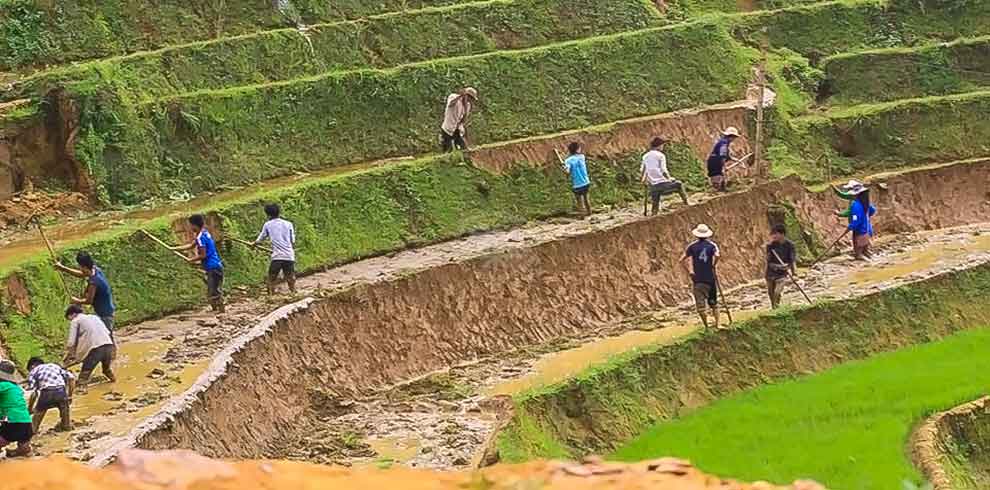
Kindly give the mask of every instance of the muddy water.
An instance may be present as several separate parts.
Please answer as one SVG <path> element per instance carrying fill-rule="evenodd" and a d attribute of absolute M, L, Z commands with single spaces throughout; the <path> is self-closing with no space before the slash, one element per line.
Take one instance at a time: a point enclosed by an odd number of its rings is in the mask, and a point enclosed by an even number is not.
<path fill-rule="evenodd" d="M 77 393 L 72 404 L 72 418 L 76 429 L 69 433 L 56 433 L 53 428 L 58 422 L 57 411 L 49 411 L 41 428 L 41 435 L 35 439 L 36 450 L 43 455 L 73 451 L 82 459 L 88 459 L 85 454 L 105 449 L 114 437 L 123 436 L 142 420 L 156 411 L 169 398 L 187 389 L 205 368 L 207 361 L 191 364 L 169 364 L 163 359 L 174 343 L 160 340 L 132 342 L 121 345 L 114 368 L 118 381 L 112 384 L 105 381 L 97 370 L 94 376 L 96 383 L 88 387 L 85 393 Z"/>

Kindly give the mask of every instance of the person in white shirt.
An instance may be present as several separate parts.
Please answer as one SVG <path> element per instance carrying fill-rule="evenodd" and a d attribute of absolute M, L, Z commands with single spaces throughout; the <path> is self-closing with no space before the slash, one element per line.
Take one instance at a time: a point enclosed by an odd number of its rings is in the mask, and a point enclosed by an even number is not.
<path fill-rule="evenodd" d="M 650 150 L 642 157 L 641 174 L 641 180 L 648 188 L 650 197 L 652 201 L 652 208 L 651 215 L 657 215 L 660 209 L 662 196 L 675 192 L 679 193 L 685 206 L 689 203 L 683 184 L 671 176 L 668 170 L 666 155 L 662 152 L 666 142 L 662 137 L 655 137 L 650 144 Z"/>
<path fill-rule="evenodd" d="M 112 383 L 116 381 L 112 368 L 113 352 L 114 344 L 109 330 L 100 318 L 95 315 L 84 314 L 81 306 L 73 303 L 66 311 L 65 317 L 70 322 L 66 345 L 66 352 L 62 365 L 68 365 L 80 360 L 82 364 L 77 384 L 80 389 L 84 388 L 96 366 L 101 363 L 104 376 Z"/>
<path fill-rule="evenodd" d="M 295 231 L 292 223 L 280 217 L 280 207 L 276 204 L 268 204 L 264 209 L 268 219 L 254 243 L 256 246 L 267 239 L 271 242 L 272 247 L 271 260 L 267 280 L 267 286 L 269 294 L 274 294 L 280 272 L 288 285 L 291 294 L 296 294 L 295 269 L 296 260 L 294 248 L 295 242 Z"/>
<path fill-rule="evenodd" d="M 461 150 L 468 150 L 465 125 L 474 105 L 478 100 L 478 91 L 471 87 L 467 87 L 447 97 L 441 131 L 441 146 L 443 152 L 451 152 L 455 147 Z"/>

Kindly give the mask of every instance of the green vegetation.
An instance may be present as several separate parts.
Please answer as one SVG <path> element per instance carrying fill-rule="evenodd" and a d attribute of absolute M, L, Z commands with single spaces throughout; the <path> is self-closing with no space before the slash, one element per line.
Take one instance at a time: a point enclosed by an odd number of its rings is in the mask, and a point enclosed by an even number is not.
<path fill-rule="evenodd" d="M 524 48 L 585 37 L 645 28 L 659 23 L 661 19 L 656 10 L 641 0 L 619 0 L 607 2 L 591 0 L 494 0 L 398 15 L 391 14 L 372 17 L 360 22 L 341 22 L 315 26 L 303 36 L 295 29 L 284 29 L 171 47 L 160 50 L 55 69 L 22 81 L 13 96 L 37 96 L 61 85 L 98 84 L 103 80 L 113 80 L 116 85 L 126 87 L 134 100 L 142 102 L 187 92 L 289 80 L 335 71 L 363 68 L 383 68 L 425 60 L 483 53 L 498 50 Z"/>
<path fill-rule="evenodd" d="M 308 180 L 301 184 L 260 192 L 201 210 L 218 217 L 221 228 L 219 236 L 253 237 L 263 223 L 262 203 L 280 202 L 286 217 L 297 224 L 299 270 L 309 270 L 406 247 L 453 238 L 467 233 L 509 226 L 568 212 L 573 206 L 567 178 L 555 167 L 518 169 L 506 175 L 495 175 L 476 169 L 460 156 L 452 155 Z M 113 282 L 121 323 L 154 317 L 202 303 L 205 292 L 199 275 L 132 229 L 100 233 L 60 250 L 63 260 L 71 261 L 77 250 L 90 251 Z M 0 335 L 16 359 L 22 360 L 41 352 L 56 353 L 63 342 L 65 297 L 47 256 L 43 255 L 0 273 L 2 277 L 18 276 L 27 285 L 33 309 L 29 316 L 21 316 L 5 298 Z M 590 154 L 590 171 L 595 183 L 594 202 L 599 205 L 618 204 L 637 200 L 642 196 L 638 178 L 639 154 L 616 160 L 601 160 Z M 268 258 L 227 241 L 220 250 L 227 267 L 227 289 L 262 284 Z M 175 242 L 169 218 L 161 218 L 140 225 L 167 241 Z"/>
<path fill-rule="evenodd" d="M 293 7 L 284 14 L 278 12 L 275 1 L 269 0 L 227 2 L 223 0 L 63 0 L 55 2 L 40 0 L 0 0 L 0 70 L 59 64 L 159 48 L 165 46 L 247 33 L 293 25 L 296 18 L 309 24 L 404 10 L 466 3 L 466 0 L 350 0 L 329 2 L 314 0 L 288 0 Z"/>
<path fill-rule="evenodd" d="M 792 121 L 793 132 L 787 143 L 808 161 L 814 161 L 824 155 L 831 162 L 833 175 L 851 174 L 859 171 L 898 168 L 913 164 L 961 160 L 990 154 L 990 127 L 983 123 L 990 104 L 990 92 L 983 91 L 957 95 L 911 99 L 832 110 L 824 114 L 799 118 Z M 824 179 L 825 165 L 806 168 L 804 174 L 819 182 Z"/>
<path fill-rule="evenodd" d="M 829 104 L 846 104 L 865 103 L 926 96 L 955 94 L 990 86 L 990 36 L 960 40 L 946 44 L 927 45 L 915 48 L 891 48 L 842 54 L 827 58 L 823 62 L 823 66 L 828 75 Z"/>
<path fill-rule="evenodd" d="M 766 386 L 722 400 L 679 419 L 654 426 L 614 453 L 619 460 L 634 461 L 670 455 L 686 458 L 708 471 L 748 480 L 791 481 L 802 478 L 815 479 L 830 488 L 853 489 L 887 489 L 904 480 L 920 483 L 922 478 L 909 459 L 905 447 L 915 424 L 935 411 L 944 410 L 981 396 L 990 380 L 990 329 L 962 332 L 944 340 L 838 366 L 824 373 Z"/>
<path fill-rule="evenodd" d="M 653 346 L 624 354 L 560 384 L 517 396 L 514 418 L 499 437 L 498 446 L 504 461 L 515 462 L 536 458 L 609 452 L 659 422 L 688 417 L 710 403 L 767 384 L 826 369 L 845 362 L 930 342 L 969 328 L 990 324 L 990 305 L 981 300 L 990 284 L 990 266 L 984 265 L 970 270 L 946 274 L 917 283 L 853 299 L 783 310 L 749 320 L 734 329 L 701 333 L 672 346 Z M 743 439 L 761 445 L 761 450 L 735 456 L 759 458 L 775 449 L 766 447 L 772 431 L 749 431 Z M 862 461 L 870 455 L 844 453 L 840 468 L 850 471 L 849 457 Z M 764 466 L 755 466 L 746 471 L 733 471 L 733 476 L 758 478 L 753 472 Z M 898 484 L 899 476 L 877 488 Z M 891 448 L 901 454 L 903 439 Z M 914 368 L 904 376 L 923 376 Z M 720 471 L 711 464 L 702 466 L 707 470 Z M 765 426 L 773 421 L 768 418 L 759 421 Z M 900 429 L 910 430 L 910 421 Z M 856 485 L 835 488 L 864 488 Z M 724 432 L 727 424 L 718 424 Z"/>
<path fill-rule="evenodd" d="M 941 462 L 953 484 L 952 488 L 960 490 L 975 490 L 985 488 L 990 484 L 990 414 L 985 409 L 974 411 L 964 415 L 950 415 L 939 424 L 944 432 L 940 442 L 945 452 Z"/>
<path fill-rule="evenodd" d="M 436 148 L 445 95 L 459 87 L 474 84 L 481 93 L 483 105 L 473 119 L 468 137 L 476 142 L 506 140 L 740 98 L 749 77 L 749 61 L 723 29 L 706 22 L 591 39 L 513 52 L 500 52 L 438 62 L 417 63 L 394 69 L 334 73 L 311 79 L 198 93 L 141 106 L 128 99 L 126 86 L 112 92 L 93 87 L 72 87 L 84 114 L 80 139 L 89 143 L 78 155 L 111 201 L 133 202 L 178 192 L 197 193 L 227 185 L 238 185 L 288 173 L 362 161 L 427 152 Z M 674 51 L 692 63 L 655 54 Z"/>

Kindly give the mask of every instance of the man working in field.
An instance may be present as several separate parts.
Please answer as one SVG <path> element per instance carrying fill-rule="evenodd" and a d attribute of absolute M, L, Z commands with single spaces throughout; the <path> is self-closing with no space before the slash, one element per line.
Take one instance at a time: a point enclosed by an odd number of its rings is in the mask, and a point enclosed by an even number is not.
<path fill-rule="evenodd" d="M 191 264 L 201 263 L 206 275 L 207 291 L 208 300 L 214 312 L 221 313 L 225 311 L 222 288 L 224 279 L 224 268 L 214 240 L 205 225 L 205 217 L 199 213 L 190 217 L 188 221 L 193 230 L 194 238 L 190 244 L 170 248 L 175 251 L 182 251 L 195 250 L 195 256 L 185 258 Z"/>
<path fill-rule="evenodd" d="M 268 291 L 270 295 L 274 294 L 277 280 L 280 272 L 287 283 L 291 293 L 296 294 L 295 279 L 295 254 L 294 250 L 295 238 L 294 224 L 280 217 L 280 207 L 276 204 L 268 204 L 264 209 L 268 219 L 254 243 L 257 247 L 263 240 L 269 240 L 273 246 L 267 280 Z"/>
<path fill-rule="evenodd" d="M 727 191 L 727 183 L 725 175 L 726 163 L 731 160 L 730 147 L 732 143 L 741 135 L 736 127 L 728 127 L 722 132 L 722 136 L 715 145 L 707 161 L 707 174 L 714 190 L 722 192 Z"/>
<path fill-rule="evenodd" d="M 75 378 L 69 371 L 54 363 L 45 363 L 41 358 L 33 357 L 27 362 L 28 376 L 28 389 L 32 391 L 28 404 L 31 413 L 34 433 L 38 432 L 48 410 L 55 408 L 59 410 L 60 422 L 55 430 L 62 431 L 71 430 L 72 426 L 70 410 L 71 399 L 75 389 Z"/>
<path fill-rule="evenodd" d="M 770 241 L 767 246 L 767 258 L 766 279 L 768 294 L 770 298 L 772 308 L 776 309 L 780 304 L 785 282 L 789 275 L 793 277 L 796 270 L 796 250 L 794 244 L 786 238 L 786 227 L 782 224 L 773 225 L 770 237 Z"/>
<path fill-rule="evenodd" d="M 85 314 L 81 306 L 74 304 L 66 310 L 65 317 L 70 322 L 66 345 L 66 353 L 61 364 L 69 365 L 76 361 L 81 361 L 82 365 L 78 379 L 78 385 L 80 390 L 84 389 L 93 371 L 98 364 L 102 366 L 102 371 L 104 375 L 111 383 L 117 381 L 112 369 L 113 344 L 109 331 L 98 316 Z"/>
<path fill-rule="evenodd" d="M 91 305 L 95 314 L 100 317 L 104 324 L 109 330 L 113 339 L 115 306 L 111 287 L 101 268 L 97 267 L 94 260 L 89 253 L 83 251 L 76 254 L 76 262 L 79 267 L 78 271 L 57 261 L 54 267 L 71 275 L 87 280 L 87 286 L 81 297 L 73 297 L 71 302 L 83 305 Z"/>
<path fill-rule="evenodd" d="M 449 152 L 456 148 L 463 151 L 468 149 L 466 138 L 466 122 L 473 109 L 474 105 L 478 100 L 478 91 L 471 87 L 467 87 L 447 97 L 441 131 L 441 146 L 443 152 Z"/>
<path fill-rule="evenodd" d="M 718 292 L 717 287 L 716 266 L 721 254 L 717 244 L 710 239 L 714 233 L 706 224 L 700 224 L 691 232 L 697 240 L 689 245 L 680 262 L 691 279 L 693 296 L 704 328 L 709 328 L 707 313 L 709 306 L 714 317 L 714 327 L 718 330 L 720 323 L 717 296 Z"/>
<path fill-rule="evenodd" d="M 684 205 L 690 204 L 682 183 L 672 178 L 668 170 L 666 155 L 662 152 L 666 142 L 663 138 L 657 137 L 650 142 L 650 150 L 642 157 L 641 174 L 641 181 L 648 186 L 652 204 L 651 215 L 657 215 L 661 207 L 661 200 L 663 195 L 675 192 L 679 193 Z"/>

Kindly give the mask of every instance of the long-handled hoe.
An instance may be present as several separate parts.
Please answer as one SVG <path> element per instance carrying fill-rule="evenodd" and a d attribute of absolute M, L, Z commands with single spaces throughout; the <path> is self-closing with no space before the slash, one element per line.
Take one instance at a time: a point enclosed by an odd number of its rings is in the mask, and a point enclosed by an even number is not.
<path fill-rule="evenodd" d="M 46 235 L 40 222 L 35 222 L 40 235 L 44 242 L 53 261 L 57 261 L 58 259 L 53 245 Z M 65 294 L 70 301 L 72 297 L 72 295 L 64 278 L 61 271 L 56 270 L 60 283 Z"/>
<path fill-rule="evenodd" d="M 730 308 L 729 309 L 728 304 L 725 299 L 724 292 L 722 288 L 716 271 L 713 269 L 715 281 L 715 285 L 718 292 L 723 309 L 724 309 L 729 321 L 729 325 L 733 325 L 733 320 Z"/>
<path fill-rule="evenodd" d="M 807 293 L 803 289 L 797 281 L 793 275 L 788 272 L 787 276 L 791 279 L 791 281 L 809 303 L 809 304 L 813 304 L 813 302 Z M 786 264 L 775 250 L 771 250 L 775 257 L 781 265 L 786 265 Z"/>
<path fill-rule="evenodd" d="M 234 237 L 228 237 L 230 240 L 258 251 L 270 254 L 273 253 L 271 249 L 251 242 Z"/>
<path fill-rule="evenodd" d="M 816 265 L 832 251 L 832 249 L 850 233 L 849 228 L 843 232 L 843 234 L 836 239 L 831 245 L 810 264 L 809 268 L 813 267 Z"/>

